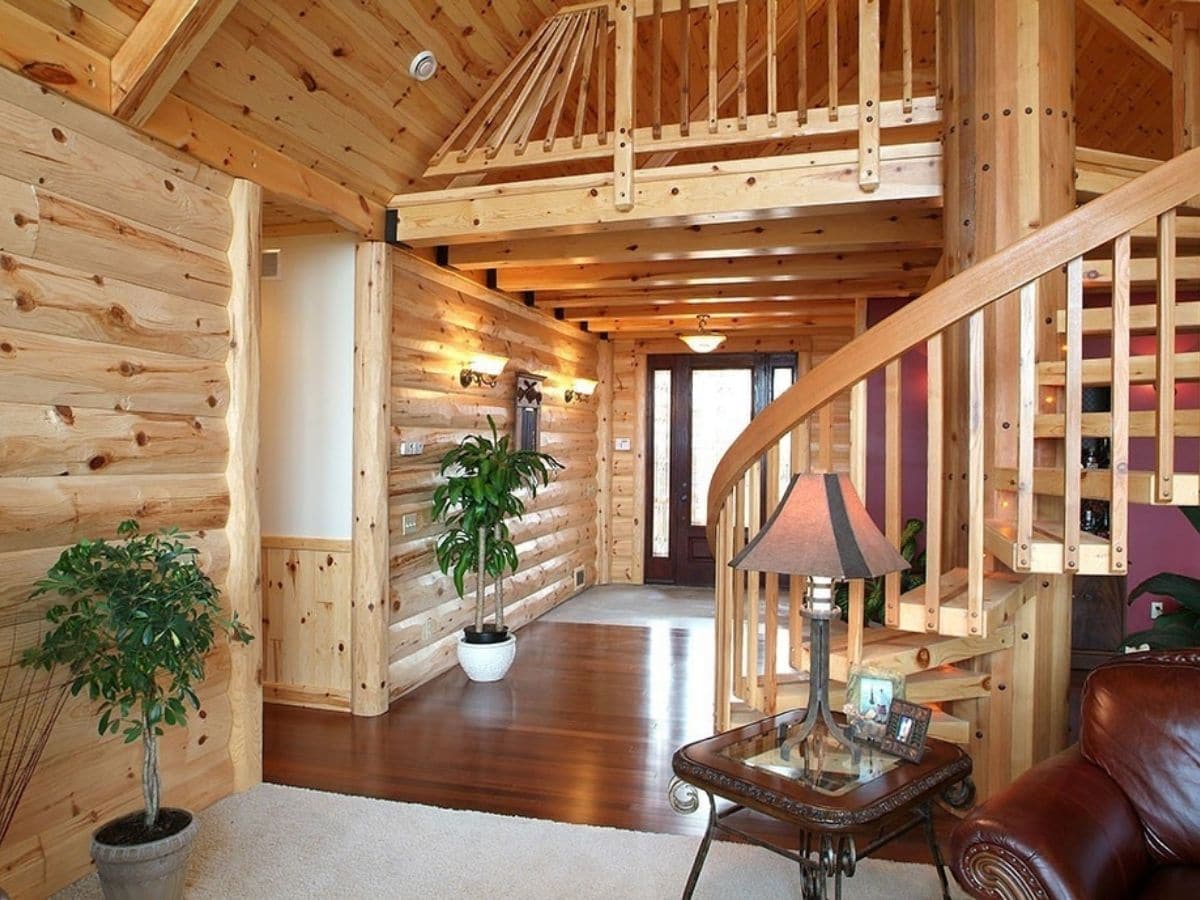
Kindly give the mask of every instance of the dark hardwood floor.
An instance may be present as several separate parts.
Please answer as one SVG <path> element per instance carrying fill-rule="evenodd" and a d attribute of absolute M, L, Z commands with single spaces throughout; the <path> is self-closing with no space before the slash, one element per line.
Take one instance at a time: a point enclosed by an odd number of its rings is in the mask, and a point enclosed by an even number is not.
<path fill-rule="evenodd" d="M 267 781 L 357 795 L 577 823 L 690 835 L 702 834 L 705 815 L 679 816 L 666 803 L 672 755 L 680 745 L 710 735 L 713 652 L 711 628 L 636 627 L 536 622 L 519 631 L 517 661 L 505 681 L 473 685 L 457 667 L 394 703 L 387 714 L 373 719 L 267 704 L 264 713 L 264 774 Z M 929 862 L 919 829 L 879 854 L 889 859 Z M 741 826 L 777 841 L 794 843 L 794 836 L 760 815 L 743 812 Z M 947 813 L 939 817 L 939 833 L 946 836 L 954 821 Z"/>

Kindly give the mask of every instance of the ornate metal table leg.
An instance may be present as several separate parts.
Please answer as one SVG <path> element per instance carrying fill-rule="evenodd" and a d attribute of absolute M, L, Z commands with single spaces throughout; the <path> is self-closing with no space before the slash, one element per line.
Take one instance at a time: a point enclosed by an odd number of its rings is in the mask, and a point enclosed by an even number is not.
<path fill-rule="evenodd" d="M 971 778 L 967 777 L 944 790 L 941 798 L 952 808 L 958 810 L 966 809 L 973 805 L 976 795 L 976 788 Z"/>
<path fill-rule="evenodd" d="M 921 806 L 918 813 L 923 820 L 924 830 L 941 885 L 942 893 L 942 900 L 950 900 L 949 884 L 942 855 L 938 843 L 934 826 L 931 804 L 927 803 Z"/>
<path fill-rule="evenodd" d="M 707 794 L 710 805 L 710 811 L 708 825 L 693 863 L 683 894 L 683 900 L 691 900 L 707 855 L 718 820 L 715 799 L 711 794 Z"/>

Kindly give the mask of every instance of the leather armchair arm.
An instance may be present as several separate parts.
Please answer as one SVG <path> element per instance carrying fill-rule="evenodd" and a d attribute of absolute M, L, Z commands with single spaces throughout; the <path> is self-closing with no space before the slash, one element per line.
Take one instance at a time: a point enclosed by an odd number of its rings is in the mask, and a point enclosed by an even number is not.
<path fill-rule="evenodd" d="M 952 868 L 961 885 L 975 898 L 1037 898 L 1041 900 L 1117 900 L 1133 896 L 1149 865 L 1141 824 L 1120 787 L 1101 769 L 1084 760 L 1074 747 L 1032 768 L 962 821 L 951 836 Z"/>

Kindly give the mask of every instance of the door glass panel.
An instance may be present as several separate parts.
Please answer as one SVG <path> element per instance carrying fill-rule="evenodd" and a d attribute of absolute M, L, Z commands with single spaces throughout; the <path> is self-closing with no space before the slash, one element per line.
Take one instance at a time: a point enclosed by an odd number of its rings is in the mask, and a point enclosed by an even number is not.
<path fill-rule="evenodd" d="M 792 436 L 789 431 L 780 441 L 779 490 L 778 496 L 782 497 L 792 477 L 791 466 L 791 450 Z M 772 402 L 776 399 L 792 385 L 794 380 L 794 370 L 789 367 L 776 367 L 772 373 Z"/>
<path fill-rule="evenodd" d="M 749 425 L 752 415 L 753 393 L 753 369 L 703 369 L 692 372 L 691 412 L 692 420 L 691 476 L 691 525 L 707 526 L 707 491 L 717 464 L 733 441 Z"/>
<path fill-rule="evenodd" d="M 670 474 L 672 409 L 671 396 L 672 370 L 655 370 L 653 374 L 653 433 L 652 437 L 653 455 L 653 480 L 652 555 L 657 558 L 667 558 L 670 551 Z"/>

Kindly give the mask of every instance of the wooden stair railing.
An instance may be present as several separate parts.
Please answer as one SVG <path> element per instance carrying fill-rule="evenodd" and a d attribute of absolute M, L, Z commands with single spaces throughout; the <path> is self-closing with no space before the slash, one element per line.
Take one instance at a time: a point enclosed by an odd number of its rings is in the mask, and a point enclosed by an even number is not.
<path fill-rule="evenodd" d="M 726 563 L 762 527 L 780 493 L 773 477 L 763 493 L 761 472 L 778 473 L 785 453 L 792 472 L 830 470 L 834 460 L 830 405 L 850 393 L 864 417 L 867 379 L 879 372 L 887 399 L 881 433 L 885 449 L 883 529 L 895 543 L 901 524 L 901 367 L 924 351 L 927 376 L 927 584 L 903 595 L 897 578 L 885 583 L 886 629 L 870 631 L 872 640 L 914 632 L 899 642 L 927 665 L 936 665 L 938 642 L 956 638 L 980 655 L 1011 645 L 1014 614 L 1036 593 L 1043 574 L 1124 573 L 1128 565 L 1128 503 L 1196 503 L 1200 471 L 1179 471 L 1175 439 L 1200 434 L 1200 409 L 1176 409 L 1176 382 L 1200 382 L 1200 353 L 1176 353 L 1176 335 L 1184 328 L 1200 329 L 1200 303 L 1177 303 L 1175 211 L 1200 193 L 1200 150 L 1193 150 L 1155 168 L 933 288 L 805 373 L 738 436 L 717 467 L 709 489 L 708 531 L 717 566 L 717 620 L 716 725 L 727 728 L 737 704 L 759 714 L 776 710 L 789 675 L 777 673 L 780 631 L 790 640 L 786 659 L 798 670 L 804 667 L 799 578 L 791 578 L 790 607 L 781 614 L 778 578 L 730 570 Z M 947 387 L 948 330 L 965 322 L 967 433 L 966 522 L 950 521 L 943 503 L 946 475 L 942 433 L 963 411 L 950 408 Z M 1011 423 L 1013 458 L 993 457 L 985 427 L 987 372 L 999 366 L 1020 370 L 1016 412 Z M 1153 222 L 1154 304 L 1131 304 L 1134 235 L 1146 253 L 1146 222 Z M 1060 278 L 1066 305 L 1057 315 L 1062 345 L 1038 351 L 1039 292 Z M 1112 303 L 1107 309 L 1083 309 L 1085 257 L 1100 253 L 1110 260 Z M 1006 297 L 1017 313 L 1018 345 L 991 347 L 985 310 Z M 1080 530 L 1081 501 L 1101 496 L 1112 504 L 1107 539 Z M 865 656 L 861 608 L 852 602 L 841 663 L 848 666 Z M 1080 445 L 1085 436 L 1105 436 L 1112 443 L 1109 469 L 1083 470 Z M 949 568 L 941 552 L 943 533 L 966 526 L 967 565 Z M 1111 413 L 1083 413 L 1083 386 L 1102 383 L 1112 385 Z M 863 494 L 865 471 L 854 462 L 865 458 L 865 417 L 851 426 L 851 472 Z M 1130 472 L 1130 440 L 1153 442 L 1153 470 Z M 1154 385 L 1153 409 L 1130 409 L 1131 386 Z M 1131 355 L 1131 330 L 1153 346 Z M 1108 357 L 1084 359 L 1106 338 Z"/>
<path fill-rule="evenodd" d="M 860 187 L 868 193 L 879 188 L 881 130 L 936 128 L 941 118 L 934 74 L 913 70 L 914 40 L 930 41 L 919 56 L 937 59 L 936 23 L 914 23 L 910 0 L 903 0 L 899 24 L 899 70 L 894 75 L 902 97 L 883 100 L 881 0 L 860 0 L 848 6 L 835 0 L 587 0 L 561 9 L 542 24 L 430 159 L 425 177 L 474 175 L 498 170 L 612 158 L 618 208 L 632 207 L 638 154 L 645 168 L 661 168 L 682 152 L 796 140 L 825 141 L 831 150 L 857 135 Z M 841 84 L 853 70 L 859 91 L 854 104 L 841 104 Z M 844 34 L 857 33 L 852 71 Z M 808 76 L 817 66 L 825 70 L 824 90 Z M 810 41 L 811 28 L 824 27 L 823 40 Z M 929 95 L 914 96 L 919 86 Z"/>

